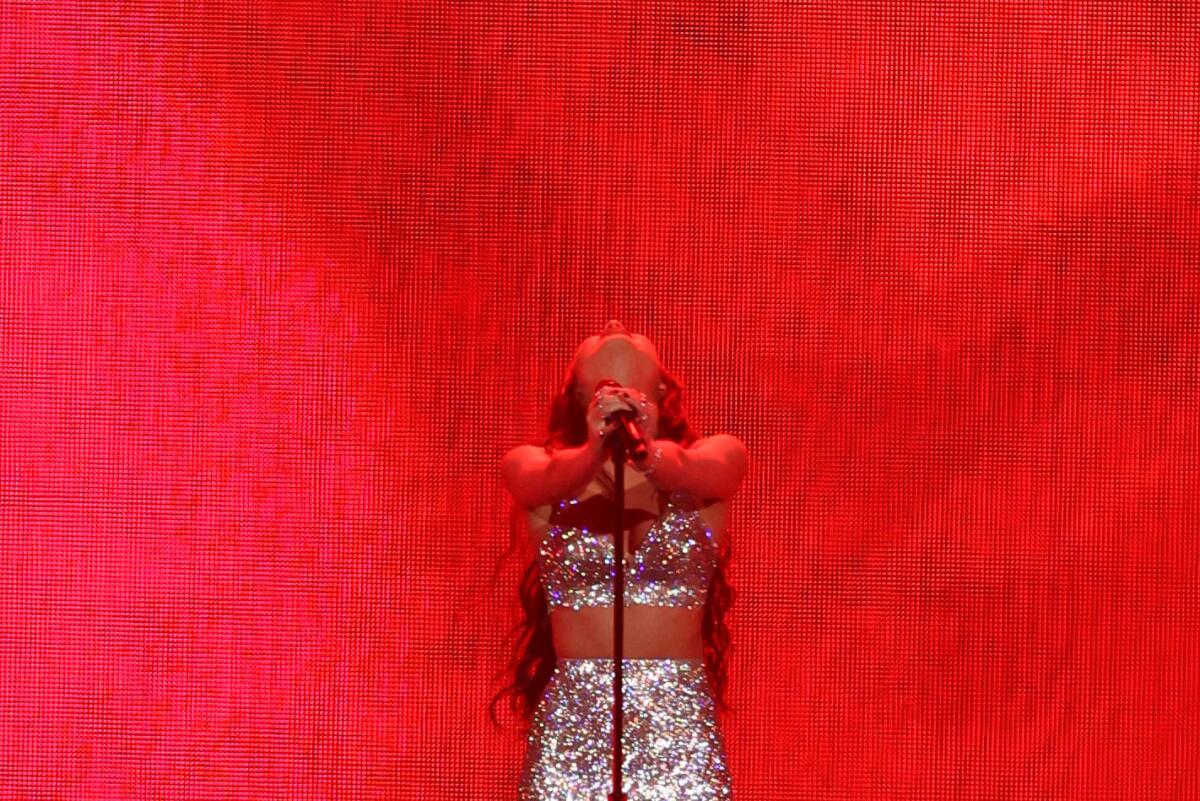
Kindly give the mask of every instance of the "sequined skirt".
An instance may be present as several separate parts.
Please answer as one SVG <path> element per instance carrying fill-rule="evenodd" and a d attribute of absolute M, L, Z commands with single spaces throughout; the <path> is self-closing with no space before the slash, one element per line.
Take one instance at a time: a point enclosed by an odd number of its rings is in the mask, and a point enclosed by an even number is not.
<path fill-rule="evenodd" d="M 714 702 L 702 659 L 626 658 L 622 661 L 623 727 L 623 789 L 630 801 L 662 801 L 732 799 L 732 791 L 723 736 L 716 722 Z M 520 801 L 606 801 L 612 785 L 613 667 L 612 658 L 560 658 L 533 715 L 519 781 Z"/>

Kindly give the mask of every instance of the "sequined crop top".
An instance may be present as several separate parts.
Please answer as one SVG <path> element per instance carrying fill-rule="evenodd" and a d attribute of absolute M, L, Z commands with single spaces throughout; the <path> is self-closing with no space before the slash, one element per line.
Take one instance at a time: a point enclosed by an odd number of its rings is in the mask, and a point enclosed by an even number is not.
<path fill-rule="evenodd" d="M 704 524 L 691 494 L 677 490 L 670 495 L 666 509 L 645 535 L 625 564 L 624 605 L 662 606 L 696 608 L 704 605 L 710 580 L 717 561 L 717 550 L 712 531 Z M 559 516 L 564 509 L 579 502 L 576 497 L 558 502 L 552 512 L 549 527 L 536 555 L 549 608 L 612 607 L 615 554 L 612 534 L 588 531 L 587 527 L 560 526 Z"/>

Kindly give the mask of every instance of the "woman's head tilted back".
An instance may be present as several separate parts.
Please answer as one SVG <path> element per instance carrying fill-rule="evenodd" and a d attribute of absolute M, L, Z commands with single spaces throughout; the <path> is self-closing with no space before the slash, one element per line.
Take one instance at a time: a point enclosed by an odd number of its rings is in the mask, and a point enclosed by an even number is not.
<path fill-rule="evenodd" d="M 599 333 L 588 337 L 578 346 L 571 360 L 562 386 L 550 409 L 546 447 L 578 446 L 586 442 L 586 410 L 600 382 L 609 377 L 622 385 L 640 390 L 647 399 L 648 427 L 656 436 L 671 439 L 689 446 L 698 436 L 689 426 L 682 405 L 682 386 L 672 373 L 664 367 L 652 342 L 643 335 L 629 332 L 619 320 L 612 319 L 605 324 Z"/>
<path fill-rule="evenodd" d="M 574 388 L 576 400 L 586 407 L 601 380 L 611 378 L 624 386 L 638 389 L 646 395 L 649 402 L 657 405 L 666 389 L 660 377 L 661 363 L 654 345 L 643 335 L 630 333 L 618 320 L 613 319 L 606 324 L 600 333 L 587 338 L 579 345 L 571 361 L 570 374 L 574 376 Z"/>

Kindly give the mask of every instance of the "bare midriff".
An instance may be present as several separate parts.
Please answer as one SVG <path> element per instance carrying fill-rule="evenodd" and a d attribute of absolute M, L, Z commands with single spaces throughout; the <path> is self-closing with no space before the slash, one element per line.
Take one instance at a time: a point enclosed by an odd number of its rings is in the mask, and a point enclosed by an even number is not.
<path fill-rule="evenodd" d="M 704 608 L 624 606 L 623 657 L 628 658 L 698 658 L 704 656 L 701 626 Z M 556 608 L 549 613 L 556 655 L 569 658 L 612 657 L 614 649 L 613 607 L 587 607 L 582 609 Z"/>

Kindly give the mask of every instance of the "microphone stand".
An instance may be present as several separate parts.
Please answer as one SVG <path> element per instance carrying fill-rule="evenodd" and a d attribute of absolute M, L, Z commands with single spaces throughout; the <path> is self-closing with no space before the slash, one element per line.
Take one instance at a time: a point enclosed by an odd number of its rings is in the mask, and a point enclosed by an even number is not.
<path fill-rule="evenodd" d="M 623 528 L 624 494 L 624 463 L 627 454 L 623 436 L 613 436 L 610 441 L 614 470 L 615 491 L 614 540 L 614 555 L 615 561 L 613 603 L 614 636 L 613 651 L 614 677 L 612 788 L 607 801 L 626 801 L 627 797 L 622 790 L 623 678 L 622 664 L 623 660 L 624 580 L 625 569 Z"/>
<path fill-rule="evenodd" d="M 612 788 L 607 801 L 626 801 L 626 795 L 622 790 L 623 734 L 623 645 L 625 561 L 623 512 L 625 504 L 624 493 L 624 467 L 627 455 L 627 447 L 631 448 L 634 456 L 640 460 L 647 454 L 647 444 L 638 436 L 629 411 L 614 413 L 624 424 L 607 442 L 612 456 L 615 494 L 614 535 L 613 648 L 614 678 Z M 614 379 L 608 378 L 601 381 L 598 386 L 619 385 Z"/>

